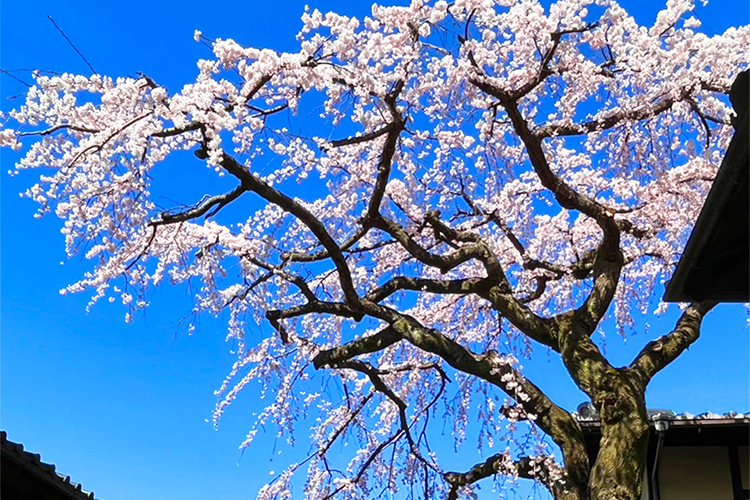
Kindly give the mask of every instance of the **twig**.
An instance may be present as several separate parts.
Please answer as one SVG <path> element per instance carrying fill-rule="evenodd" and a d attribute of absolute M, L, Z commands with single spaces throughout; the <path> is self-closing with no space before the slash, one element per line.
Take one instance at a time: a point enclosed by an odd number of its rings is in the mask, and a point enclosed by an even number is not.
<path fill-rule="evenodd" d="M 75 51 L 83 60 L 88 66 L 94 74 L 98 74 L 91 64 L 86 58 L 76 47 L 63 31 L 57 24 L 52 17 L 53 16 L 47 15 L 48 19 L 52 22 L 55 27 L 70 45 Z"/>
<path fill-rule="evenodd" d="M 26 86 L 30 88 L 32 85 L 19 78 L 14 75 L 9 71 L 4 69 L 0 69 L 0 73 L 3 73 L 7 75 L 21 83 Z"/>

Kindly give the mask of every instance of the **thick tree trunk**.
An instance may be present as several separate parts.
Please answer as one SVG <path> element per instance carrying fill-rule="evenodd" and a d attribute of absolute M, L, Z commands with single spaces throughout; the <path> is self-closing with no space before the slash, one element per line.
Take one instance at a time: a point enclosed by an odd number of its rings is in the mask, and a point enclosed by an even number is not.
<path fill-rule="evenodd" d="M 560 328 L 561 352 L 565 365 L 577 385 L 591 397 L 601 420 L 601 437 L 598 456 L 587 472 L 587 487 L 583 497 L 587 500 L 640 500 L 646 460 L 649 432 L 649 424 L 645 401 L 645 385 L 638 372 L 628 368 L 614 368 L 604 357 L 588 335 L 591 330 L 582 319 L 582 309 L 566 318 L 560 317 L 558 324 Z M 572 476 L 567 457 L 564 449 L 567 476 Z M 556 499 L 563 497 L 555 492 Z"/>
<path fill-rule="evenodd" d="M 643 390 L 635 387 L 624 371 L 620 371 L 622 377 L 611 392 L 604 394 L 598 403 L 602 425 L 602 434 L 598 456 L 591 470 L 589 482 L 590 500 L 639 500 L 641 496 L 649 435 L 649 427 Z"/>

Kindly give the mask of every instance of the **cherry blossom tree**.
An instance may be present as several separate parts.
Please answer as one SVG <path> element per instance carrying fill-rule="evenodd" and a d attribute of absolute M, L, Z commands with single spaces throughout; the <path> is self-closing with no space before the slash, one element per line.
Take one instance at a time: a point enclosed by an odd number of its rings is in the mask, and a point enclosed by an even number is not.
<path fill-rule="evenodd" d="M 229 312 L 229 337 L 236 343 L 238 359 L 217 394 L 216 420 L 247 383 L 259 380 L 271 398 L 243 445 L 249 445 L 259 426 L 275 424 L 283 436 L 314 417 L 309 458 L 290 467 L 259 492 L 259 499 L 289 498 L 292 477 L 303 477 L 306 499 L 364 498 L 397 491 L 402 484 L 419 484 L 426 498 L 465 498 L 479 480 L 498 474 L 541 482 L 556 499 L 640 499 L 649 429 L 644 392 L 650 380 L 699 337 L 701 320 L 714 304 L 689 304 L 672 331 L 646 345 L 627 367 L 614 367 L 592 339 L 606 317 L 621 333 L 634 326 L 633 317 L 653 304 L 655 288 L 669 277 L 732 135 L 727 93 L 735 76 L 750 62 L 750 30 L 744 26 L 710 38 L 698 32 L 691 0 L 669 0 L 652 27 L 639 26 L 623 8 L 611 0 L 560 0 L 545 10 L 537 0 L 414 0 L 409 7 L 375 7 L 364 20 L 306 9 L 296 54 L 244 47 L 231 40 L 210 40 L 197 31 L 194 39 L 212 46 L 213 59 L 199 61 L 197 80 L 172 93 L 151 78 L 37 74 L 22 106 L 4 116 L 0 145 L 24 151 L 16 170 L 42 168 L 45 174 L 25 194 L 62 219 L 68 254 L 85 253 L 93 270 L 62 292 L 95 291 L 92 301 L 119 298 L 131 315 L 147 305 L 147 291 L 165 280 L 194 287 L 194 314 Z M 575 384 L 591 398 L 603 421 L 600 453 L 591 464 L 578 420 L 521 373 L 519 361 L 536 344 L 560 356 Z M 211 169 L 228 190 L 208 193 L 190 206 L 159 206 L 160 171 L 166 164 L 172 177 L 182 169 Z M 446 468 L 429 443 L 445 438 L 430 422 L 449 428 L 460 446 L 472 410 L 481 418 L 480 444 L 496 451 L 456 471 Z M 345 396 L 309 391 L 308 378 L 318 373 L 339 382 Z M 358 449 L 344 459 L 333 447 L 345 438 Z M 246 332 L 265 323 L 274 333 L 257 339 Z"/>

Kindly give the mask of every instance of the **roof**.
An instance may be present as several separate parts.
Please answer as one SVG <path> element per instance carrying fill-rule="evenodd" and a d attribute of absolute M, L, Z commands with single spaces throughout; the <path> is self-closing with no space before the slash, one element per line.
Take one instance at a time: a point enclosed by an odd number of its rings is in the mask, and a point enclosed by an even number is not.
<path fill-rule="evenodd" d="M 25 451 L 23 445 L 9 441 L 5 431 L 0 431 L 0 445 L 1 457 L 0 464 L 2 468 L 2 497 L 6 500 L 33 498 L 37 500 L 95 500 L 94 493 L 84 491 L 80 484 L 72 483 L 70 477 L 56 473 L 55 465 L 43 463 L 39 454 L 32 453 Z"/>
<path fill-rule="evenodd" d="M 651 425 L 652 438 L 658 431 L 655 424 L 659 421 L 667 421 L 664 446 L 750 446 L 750 413 L 727 412 L 722 414 L 710 412 L 706 412 L 696 415 L 689 413 L 683 413 L 677 414 L 669 410 L 651 409 L 648 412 Z M 594 456 L 598 449 L 601 430 L 601 421 L 597 412 L 591 403 L 584 403 L 578 407 L 578 411 L 573 414 L 581 426 L 587 443 L 587 447 Z"/>
<path fill-rule="evenodd" d="M 748 145 L 750 136 L 748 102 L 750 76 L 747 70 L 738 75 L 730 92 L 730 98 L 737 116 L 733 121 L 735 132 L 711 189 L 671 280 L 667 285 L 663 301 L 668 302 L 687 302 L 707 300 L 716 300 L 722 302 L 750 302 L 750 158 Z"/>
<path fill-rule="evenodd" d="M 722 414 L 710 412 L 705 412 L 697 415 L 686 412 L 677 414 L 670 410 L 658 409 L 648 409 L 649 418 L 652 423 L 658 420 L 668 420 L 674 424 L 679 425 L 712 425 L 732 423 L 737 423 L 750 424 L 750 412 L 746 413 L 741 413 L 732 411 Z M 601 423 L 599 417 L 598 413 L 595 408 L 591 403 L 584 403 L 579 406 L 577 411 L 572 414 L 574 418 L 584 425 L 587 423 Z"/>

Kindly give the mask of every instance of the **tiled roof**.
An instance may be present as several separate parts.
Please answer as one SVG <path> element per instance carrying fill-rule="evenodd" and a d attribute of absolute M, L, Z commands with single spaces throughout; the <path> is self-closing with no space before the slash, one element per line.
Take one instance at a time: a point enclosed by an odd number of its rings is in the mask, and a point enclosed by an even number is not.
<path fill-rule="evenodd" d="M 650 420 L 666 419 L 686 425 L 718 424 L 727 423 L 750 423 L 750 413 L 740 413 L 731 411 L 726 413 L 721 414 L 710 412 L 706 412 L 695 415 L 688 412 L 677 414 L 670 410 L 658 409 L 649 409 L 648 412 Z M 600 418 L 594 406 L 590 403 L 584 403 L 579 406 L 577 411 L 572 414 L 579 422 L 599 422 Z"/>
<path fill-rule="evenodd" d="M 81 485 L 72 483 L 70 477 L 62 475 L 56 472 L 55 465 L 42 462 L 39 454 L 32 453 L 25 451 L 22 444 L 12 442 L 7 439 L 7 433 L 4 431 L 0 431 L 0 448 L 2 451 L 2 460 L 12 463 L 20 468 L 40 481 L 44 481 L 67 498 L 74 500 L 95 500 L 94 493 L 83 491 Z"/>
<path fill-rule="evenodd" d="M 686 412 L 681 414 L 675 415 L 674 420 L 720 420 L 724 419 L 729 420 L 729 419 L 742 420 L 750 420 L 750 413 L 740 413 L 731 411 L 723 414 L 718 414 L 710 412 L 706 412 L 696 415 L 691 414 Z"/>

